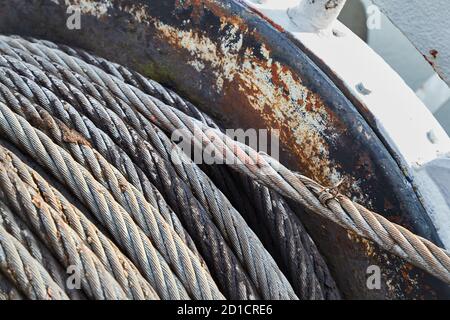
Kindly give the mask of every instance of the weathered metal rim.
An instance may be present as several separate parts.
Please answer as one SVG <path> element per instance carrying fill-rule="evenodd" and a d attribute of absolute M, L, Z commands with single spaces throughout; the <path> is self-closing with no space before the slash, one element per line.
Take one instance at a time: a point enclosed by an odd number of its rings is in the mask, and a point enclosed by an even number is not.
<path fill-rule="evenodd" d="M 366 195 L 361 202 L 440 245 L 435 231 L 418 199 L 410 197 L 414 191 L 395 161 L 380 140 L 355 107 L 315 63 L 280 29 L 236 1 L 174 1 L 156 2 L 116 0 L 104 12 L 101 5 L 88 7 L 82 15 L 87 27 L 79 31 L 71 31 L 66 28 L 66 5 L 59 5 L 49 0 L 38 2 L 19 0 L 13 2 L 2 0 L 4 11 L 0 13 L 0 31 L 38 37 L 81 47 L 133 68 L 172 86 L 203 108 L 217 116 L 229 127 L 278 128 L 284 124 L 277 118 L 266 119 L 261 116 L 267 113 L 275 116 L 274 111 L 284 113 L 285 121 L 291 121 L 286 115 L 296 118 L 301 111 L 304 123 L 311 116 L 326 120 L 330 128 L 321 130 L 311 127 L 321 145 L 326 147 L 331 161 L 319 167 L 300 153 L 312 146 L 318 148 L 315 140 L 296 140 L 290 131 L 293 121 L 283 130 L 289 134 L 284 140 L 283 161 L 292 168 L 299 169 L 326 184 L 330 182 L 325 172 L 337 169 L 360 180 Z M 347 233 L 329 222 L 305 217 L 305 221 L 319 246 L 326 255 L 344 293 L 348 298 L 415 298 L 448 296 L 446 292 L 448 288 L 422 272 L 381 251 L 372 244 Z M 295 107 L 287 110 L 280 104 L 275 105 L 278 109 L 259 109 L 259 104 L 248 100 L 253 94 L 263 100 L 265 95 L 258 95 L 244 87 L 245 94 L 236 89 L 236 84 L 217 74 L 217 67 L 207 58 L 192 61 L 192 55 L 178 38 L 181 31 L 192 30 L 194 37 L 205 36 L 202 40 L 209 40 L 220 53 L 222 42 L 236 38 L 225 37 L 223 30 L 235 30 L 238 37 L 242 36 L 246 42 L 243 48 L 252 51 L 250 63 L 262 68 L 269 60 L 281 66 L 268 81 L 272 84 L 270 93 L 288 92 L 287 98 L 281 94 L 278 102 L 289 103 Z M 369 292 L 365 286 L 365 270 L 369 264 L 380 264 L 390 283 L 380 292 Z M 292 87 L 288 83 L 297 86 L 306 92 L 307 103 L 292 103 Z M 237 59 L 231 67 L 237 69 L 242 63 L 245 51 L 237 50 Z M 221 78 L 227 86 L 218 92 L 210 87 Z M 320 162 L 323 150 L 313 149 L 308 152 Z M 257 81 L 256 73 L 247 75 L 240 71 L 236 74 Z M 351 184 L 345 192 L 355 197 L 359 196 Z M 280 74 L 292 76 L 288 81 L 276 77 Z M 365 156 L 358 158 L 351 155 L 356 152 Z M 202 70 L 198 70 L 202 61 L 206 62 Z M 93 1 L 81 1 L 85 3 L 105 3 Z M 250 85 L 246 81 L 240 85 Z"/>

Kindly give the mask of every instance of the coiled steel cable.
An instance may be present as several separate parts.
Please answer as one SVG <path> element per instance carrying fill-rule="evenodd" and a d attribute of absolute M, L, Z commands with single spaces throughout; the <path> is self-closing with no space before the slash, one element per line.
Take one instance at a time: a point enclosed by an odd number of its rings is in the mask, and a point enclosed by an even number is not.
<path fill-rule="evenodd" d="M 208 222 L 209 218 L 205 211 L 192 195 L 186 184 L 181 181 L 172 168 L 166 164 L 148 143 L 136 134 L 126 134 L 130 131 L 113 112 L 101 113 L 99 117 L 96 112 L 103 109 L 97 104 L 91 104 L 89 100 L 85 99 L 75 105 L 82 108 L 81 112 L 88 115 L 108 133 L 113 137 L 122 137 L 114 140 L 123 147 L 133 159 L 146 172 L 152 169 L 148 176 L 162 191 L 169 194 L 169 203 L 175 206 L 185 219 L 187 228 L 195 228 L 193 235 L 199 239 L 199 243 L 203 248 L 202 253 L 213 266 L 219 279 L 223 279 L 224 289 L 229 291 L 229 296 L 238 299 L 258 298 L 250 281 L 246 277 L 232 251 L 227 247 L 218 230 L 212 222 Z M 36 102 L 53 108 L 54 102 L 59 102 L 48 91 L 44 93 L 38 85 L 27 82 L 28 83 L 19 82 L 15 88 L 25 94 L 29 94 L 30 98 L 37 97 Z M 85 97 L 77 90 L 72 88 L 78 97 Z M 111 123 L 119 123 L 118 130 L 115 130 Z M 59 89 L 63 88 L 63 83 L 58 81 Z M 76 101 L 74 97 L 69 97 L 68 101 Z M 63 108 L 69 108 L 66 103 Z M 49 99 L 45 99 L 47 93 Z M 105 122 L 109 118 L 113 120 Z M 205 237 L 209 240 L 204 241 Z"/>
<path fill-rule="evenodd" d="M 9 144 L 1 143 L 0 152 L 8 162 L 4 162 L 6 168 L 16 172 L 20 175 L 16 181 L 27 190 L 33 190 L 32 197 L 21 197 L 26 205 L 27 210 L 21 211 L 18 214 L 28 221 L 30 225 L 43 241 L 49 241 L 53 250 L 60 258 L 62 254 L 60 247 L 66 247 L 65 243 L 78 242 L 82 241 L 89 250 L 83 252 L 95 261 L 99 260 L 110 274 L 117 280 L 130 299 L 158 299 L 157 295 L 153 289 L 134 266 L 111 241 L 100 232 L 93 223 L 48 183 L 36 170 L 31 168 L 27 159 Z M 44 203 L 48 205 L 48 210 L 33 210 L 29 208 L 30 204 L 25 201 L 30 198 L 34 205 Z M 6 189 L 4 193 L 15 205 L 14 199 L 21 195 L 12 193 L 13 188 L 1 187 Z M 61 228 L 67 229 L 65 238 L 54 232 Z M 63 260 L 66 268 L 71 265 L 67 263 L 70 259 L 71 250 L 65 253 L 68 257 Z M 3 185 L 8 186 L 9 182 Z M 22 162 L 27 160 L 27 163 Z M 87 293 L 89 294 L 89 287 Z"/>
<path fill-rule="evenodd" d="M 154 187 L 141 169 L 135 165 L 125 152 L 110 139 L 104 132 L 100 130 L 87 118 L 82 116 L 71 106 L 67 104 L 63 104 L 59 99 L 50 92 L 39 91 L 40 97 L 49 96 L 45 103 L 41 105 L 33 104 L 25 97 L 19 93 L 20 88 L 27 87 L 20 77 L 9 69 L 0 68 L 0 73 L 2 74 L 0 88 L 1 98 L 4 103 L 9 105 L 13 110 L 23 116 L 27 116 L 30 122 L 39 129 L 46 130 L 46 121 L 41 119 L 41 114 L 47 115 L 47 119 L 51 115 L 63 123 L 62 140 L 90 144 L 123 174 L 131 184 L 144 194 L 147 201 L 154 207 L 158 209 L 167 221 L 183 239 L 200 260 L 202 259 L 195 245 L 190 237 L 186 232 L 178 218 L 167 204 L 158 190 Z M 64 123 L 71 128 L 64 127 Z M 14 82 L 8 79 L 12 77 Z M 19 83 L 17 88 L 15 83 Z"/>
<path fill-rule="evenodd" d="M 214 186 L 206 175 L 189 159 L 185 157 L 182 163 L 187 163 L 187 165 L 174 166 L 177 172 L 183 180 L 188 182 L 196 197 L 210 212 L 214 221 L 243 262 L 253 281 L 259 288 L 263 297 L 275 299 L 280 298 L 294 298 L 295 296 L 291 286 L 270 255 L 265 249 L 259 240 L 240 215 L 231 205 L 224 195 Z M 79 73 L 78 77 L 68 76 L 66 70 L 59 70 L 55 72 L 54 68 L 48 68 L 46 72 L 53 72 L 57 77 L 63 75 L 64 80 L 81 89 L 87 91 L 99 101 L 105 100 L 109 102 L 108 107 L 113 109 L 117 113 L 127 117 L 128 123 L 144 137 L 152 142 L 166 161 L 171 162 L 173 148 L 177 149 L 166 136 L 155 131 L 147 118 L 153 116 L 149 114 L 148 105 L 154 103 L 153 97 L 148 97 L 136 88 L 127 85 L 98 69 L 64 54 L 45 47 L 36 45 L 40 47 L 34 52 L 41 54 L 43 51 L 55 63 L 59 63 Z M 104 90 L 102 86 L 106 86 L 112 94 Z M 130 106 L 135 108 L 133 113 L 130 112 Z M 95 85 L 90 84 L 91 80 Z M 44 64 L 40 65 L 45 68 Z"/>
<path fill-rule="evenodd" d="M 365 238 L 372 240 L 388 251 L 393 253 L 444 281 L 450 284 L 450 253 L 429 241 L 412 233 L 408 230 L 394 223 L 354 202 L 342 195 L 336 194 L 312 180 L 297 173 L 292 172 L 277 161 L 265 154 L 259 153 L 247 146 L 233 140 L 214 129 L 205 126 L 200 122 L 186 116 L 177 110 L 173 110 L 160 104 L 160 109 L 149 111 L 156 114 L 162 112 L 154 117 L 159 125 L 168 131 L 179 130 L 189 131 L 193 142 L 200 146 L 213 146 L 214 154 L 219 156 L 217 160 L 228 164 L 240 172 L 249 175 L 254 179 L 305 206 L 310 212 L 321 215 Z M 197 135 L 201 131 L 201 138 Z"/>
<path fill-rule="evenodd" d="M 73 266 L 78 273 L 84 293 L 92 299 L 125 299 L 129 298 L 111 273 L 107 271 L 99 259 L 71 228 L 67 225 L 58 212 L 47 203 L 36 184 L 31 185 L 21 179 L 19 172 L 30 182 L 35 178 L 42 181 L 40 177 L 34 172 L 29 172 L 27 167 L 12 153 L 2 146 L 0 150 L 0 160 L 2 165 L 0 168 L 1 198 L 16 214 L 20 215 L 30 223 L 36 231 L 51 247 L 52 251 L 66 268 Z"/>
<path fill-rule="evenodd" d="M 68 298 L 63 289 L 58 286 L 40 263 L 34 259 L 31 255 L 21 243 L 0 225 L 0 267 L 4 275 L 13 283 L 25 294 L 31 299 L 52 300 L 50 299 L 63 300 L 67 300 Z"/>
<path fill-rule="evenodd" d="M 171 228 L 159 214 L 144 198 L 140 191 L 136 189 L 107 161 L 85 141 L 79 133 L 54 120 L 45 110 L 38 114 L 31 104 L 27 104 L 23 98 L 21 104 L 11 104 L 15 111 L 23 117 L 32 121 L 57 144 L 67 150 L 78 163 L 88 169 L 95 179 L 110 191 L 116 201 L 123 206 L 134 219 L 143 232 L 149 237 L 167 260 L 171 262 L 170 265 L 183 280 L 184 285 L 189 288 L 194 298 L 201 299 L 216 299 L 221 296 L 208 272 L 198 258 L 188 250 L 183 241 Z M 209 293 L 209 287 L 217 291 L 213 294 Z M 25 105 L 29 108 L 16 108 Z"/>
<path fill-rule="evenodd" d="M 365 238 L 372 240 L 388 251 L 393 253 L 444 281 L 450 284 L 450 253 L 425 239 L 396 224 L 352 201 L 343 195 L 336 194 L 312 180 L 297 173 L 292 172 L 277 161 L 265 154 L 259 153 L 245 145 L 231 139 L 215 129 L 204 126 L 201 122 L 188 117 L 182 113 L 167 106 L 159 105 L 158 109 L 149 111 L 155 114 L 156 123 L 167 131 L 180 130 L 190 133 L 190 137 L 194 143 L 205 148 L 212 146 L 218 161 L 229 164 L 236 170 L 249 176 L 268 187 L 276 190 L 285 196 L 301 204 L 311 212 L 320 215 Z M 201 138 L 197 133 L 201 131 Z"/>
<path fill-rule="evenodd" d="M 193 143 L 202 148 L 212 147 L 218 160 L 223 161 L 239 172 L 264 185 L 301 204 L 310 211 L 326 217 L 347 228 L 380 244 L 385 248 L 448 282 L 450 261 L 448 253 L 421 238 L 354 203 L 341 195 L 333 195 L 329 190 L 298 174 L 293 173 L 274 160 L 226 137 L 210 120 L 171 91 L 160 89 L 158 85 L 120 66 L 109 66 L 105 61 L 68 48 L 63 49 L 71 55 L 63 54 L 55 45 L 1 37 L 0 49 L 6 55 L 0 58 L 3 72 L 9 81 L 2 81 L 4 86 L 3 101 L 11 107 L 13 99 L 4 93 L 9 89 L 24 95 L 15 101 L 30 101 L 27 109 L 14 109 L 26 117 L 29 111 L 34 110 L 41 116 L 44 109 L 63 123 L 53 122 L 52 130 L 40 128 L 67 150 L 81 164 L 100 173 L 108 172 L 108 176 L 133 181 L 127 192 L 134 204 L 117 192 L 119 190 L 99 175 L 95 176 L 110 193 L 106 203 L 116 201 L 120 214 L 136 210 L 145 216 L 140 204 L 158 203 L 134 184 L 142 186 L 141 172 L 160 191 L 196 242 L 203 257 L 207 248 L 195 233 L 202 234 L 200 219 L 207 219 L 209 228 L 216 231 L 216 239 L 223 239 L 230 247 L 225 250 L 216 246 L 217 253 L 237 255 L 232 266 L 242 266 L 239 272 L 228 272 L 226 278 L 218 276 L 221 264 L 208 257 L 206 261 L 222 289 L 233 283 L 231 276 L 238 274 L 245 279 L 245 290 L 230 289 L 227 293 L 234 293 L 236 297 L 296 298 L 289 282 L 280 270 L 273 259 L 227 198 L 211 181 L 166 135 L 181 129 Z M 63 113 L 58 111 L 58 116 L 53 112 L 55 97 L 64 100 L 63 108 L 73 107 L 82 117 L 86 115 L 92 123 L 110 137 L 113 143 L 128 156 L 110 166 L 112 157 L 104 151 L 98 154 L 91 147 L 78 141 L 78 137 L 94 137 L 85 122 L 77 121 L 78 126 L 64 122 Z M 249 190 L 263 191 L 262 200 L 272 199 L 272 203 L 258 203 L 267 210 L 280 209 L 265 218 L 292 216 L 277 193 L 252 185 Z M 43 154 L 37 153 L 25 136 L 20 137 L 26 142 L 17 141 L 9 130 L 8 140 L 13 141 L 49 171 L 51 162 L 49 157 L 45 166 L 40 158 Z M 81 199 L 94 214 L 98 206 L 89 205 L 91 199 L 71 182 L 72 177 L 64 177 L 64 184 Z M 114 168 L 121 163 L 132 164 L 134 177 Z M 191 220 L 183 210 L 186 204 L 191 204 L 189 213 L 201 210 L 201 214 Z M 75 141 L 66 141 L 65 130 L 75 128 Z M 176 224 L 169 211 L 162 215 L 170 227 Z M 273 240 L 283 233 L 272 233 L 267 230 L 261 232 Z M 33 103 L 46 106 L 39 110 L 28 108 Z M 296 288 L 302 298 L 313 295 Z M 9 120 L 17 116 L 4 111 Z M 173 180 L 179 190 L 171 191 Z M 183 235 L 180 227 L 180 237 L 183 241 L 189 238 Z M 309 242 L 304 236 L 299 245 Z M 102 222 L 102 212 L 95 217 Z M 133 262 L 138 263 L 141 256 L 136 256 Z M 80 58 L 89 61 L 97 67 L 84 62 Z M 190 220 L 197 225 L 188 227 Z M 180 156 L 180 163 L 172 157 Z M 162 242 L 159 250 L 165 251 Z M 178 275 L 185 276 L 179 268 Z M 311 264 L 300 262 L 303 267 Z M 15 75 L 7 69 L 14 69 Z M 21 126 L 27 124 L 18 120 Z M 108 231 L 114 230 L 109 224 Z M 45 140 L 46 136 L 36 136 Z M 143 156 L 144 164 L 139 161 Z"/>
<path fill-rule="evenodd" d="M 341 297 L 336 284 L 326 264 L 308 233 L 303 225 L 287 203 L 279 194 L 267 188 L 244 176 L 227 172 L 222 172 L 217 169 L 209 173 L 221 190 L 228 190 L 225 193 L 232 203 L 238 206 L 239 210 L 259 236 L 268 250 L 279 264 L 281 269 L 286 275 L 301 299 L 318 299 L 337 300 Z M 227 186 L 220 183 L 226 181 L 230 176 L 232 181 L 227 182 L 232 186 Z M 242 194 L 236 194 L 237 185 L 242 187 Z M 242 202 L 248 202 L 252 206 L 242 205 Z M 242 199 L 245 195 L 247 199 Z M 212 168 L 208 166 L 207 170 Z"/>
<path fill-rule="evenodd" d="M 229 291 L 231 297 L 238 299 L 256 298 L 259 296 L 235 257 L 233 251 L 229 249 L 224 239 L 206 211 L 191 192 L 189 186 L 178 176 L 173 167 L 167 159 L 171 156 L 166 152 L 166 159 L 161 158 L 159 154 L 142 136 L 147 134 L 141 127 L 137 126 L 138 133 L 132 128 L 123 123 L 122 118 L 104 107 L 94 100 L 88 100 L 82 92 L 71 86 L 53 77 L 49 76 L 57 88 L 56 92 L 64 95 L 67 100 L 73 102 L 99 126 L 115 139 L 141 167 L 144 171 L 153 170 L 149 176 L 162 193 L 166 193 L 169 202 L 184 219 L 186 227 L 191 229 L 195 228 L 191 234 L 197 238 L 203 247 L 202 253 L 208 261 L 212 263 L 218 277 L 222 278 L 222 289 Z M 31 89 L 35 92 L 40 90 L 37 85 L 25 84 L 21 83 L 16 86 L 25 94 Z M 40 84 L 54 90 L 51 84 L 41 82 Z M 122 103 L 122 108 L 127 109 L 126 105 Z M 43 97 L 37 92 L 38 99 Z M 40 81 L 44 75 L 39 74 Z M 160 136 L 165 136 L 159 131 Z M 103 87 L 98 89 L 104 91 Z M 34 69 L 34 73 L 39 72 Z M 77 99 L 82 99 L 77 103 Z M 205 237 L 210 239 L 205 241 Z M 68 86 L 73 92 L 69 91 Z M 124 117 L 123 113 L 119 114 Z"/>
<path fill-rule="evenodd" d="M 239 210 L 250 224 L 257 231 L 265 246 L 269 249 L 269 242 L 278 249 L 269 250 L 273 255 L 275 250 L 281 257 L 276 261 L 282 261 L 289 279 L 301 299 L 317 299 L 323 297 L 330 299 L 338 299 L 340 295 L 327 267 L 301 223 L 286 203 L 283 198 L 274 192 L 256 183 L 250 179 L 241 178 L 247 192 L 251 198 L 255 194 L 254 204 L 258 209 L 253 210 L 247 206 L 248 199 L 242 198 L 238 188 L 239 184 L 230 179 L 231 172 L 223 166 L 204 166 L 203 170 L 208 171 L 213 180 L 230 200 L 234 200 L 233 205 L 240 206 Z M 188 115 L 201 121 L 206 125 L 219 129 L 213 120 L 189 103 L 185 101 L 174 92 L 163 87 L 156 82 L 146 78 L 135 72 L 124 67 L 101 58 L 93 56 L 82 50 L 71 48 L 63 45 L 59 46 L 49 42 L 32 39 L 31 41 L 43 44 L 51 48 L 60 49 L 70 55 L 81 59 L 130 84 L 176 108 Z M 317 288 L 317 281 L 320 281 L 321 288 Z M 316 272 L 321 280 L 315 279 Z M 315 263 L 318 270 L 312 270 Z M 309 255 L 313 255 L 314 259 L 310 259 Z M 264 237 L 261 233 L 265 233 Z"/>
<path fill-rule="evenodd" d="M 182 293 L 188 297 L 184 287 L 178 278 L 172 272 L 164 259 L 151 243 L 149 239 L 120 205 L 116 202 L 111 194 L 83 167 L 74 161 L 68 153 L 56 145 L 43 133 L 34 129 L 25 119 L 16 115 L 2 103 L 0 103 L 0 130 L 9 141 L 11 141 L 48 170 L 83 201 L 110 232 L 115 235 L 115 239 L 121 242 L 123 249 L 133 256 L 133 261 L 141 265 L 141 270 L 146 272 L 160 294 L 168 299 L 178 299 Z M 201 294 L 207 294 L 215 288 L 205 287 Z M 212 293 L 215 298 L 221 298 L 220 293 Z"/>
<path fill-rule="evenodd" d="M 58 286 L 72 299 L 78 300 L 85 299 L 84 295 L 78 290 L 72 290 L 67 287 L 68 275 L 61 265 L 48 249 L 33 233 L 26 224 L 18 216 L 14 215 L 4 203 L 0 201 L 0 224 L 7 232 L 21 243 L 35 260 L 41 264 Z"/>
<path fill-rule="evenodd" d="M 228 162 L 240 164 L 236 168 L 269 186 L 274 184 L 278 191 L 300 202 L 314 212 L 322 215 L 366 238 L 373 240 L 386 249 L 404 258 L 415 265 L 426 270 L 445 281 L 450 281 L 450 260 L 448 252 L 439 248 L 430 242 L 414 235 L 405 229 L 390 222 L 382 217 L 371 212 L 341 195 L 336 196 L 324 191 L 328 190 L 305 177 L 291 172 L 272 159 L 264 155 L 259 155 L 244 145 L 240 146 L 224 136 L 214 132 L 182 114 L 163 105 L 159 102 L 152 100 L 153 104 L 147 101 L 145 105 L 153 116 L 154 123 L 169 132 L 176 130 L 188 129 L 195 139 L 194 133 L 200 129 L 207 131 L 197 143 L 205 147 L 212 144 L 220 155 L 227 154 Z M 135 90 L 131 89 L 135 95 L 140 97 L 136 100 L 126 89 L 123 93 L 114 83 L 106 82 L 105 84 L 116 94 L 121 97 L 130 98 L 134 103 L 141 99 L 146 100 Z M 95 75 L 89 74 L 94 79 Z M 221 138 L 224 143 L 219 143 Z M 56 53 L 52 52 L 52 56 Z"/>
<path fill-rule="evenodd" d="M 309 201 L 308 207 L 317 213 L 320 213 L 360 235 L 373 240 L 382 245 L 385 249 L 390 250 L 441 279 L 448 282 L 449 276 L 449 254 L 428 241 L 414 235 L 407 230 L 390 222 L 382 217 L 372 213 L 358 204 L 354 204 L 344 196 L 340 195 L 336 196 L 331 194 L 323 187 L 307 178 L 297 174 L 294 175 L 271 159 L 267 157 L 269 163 L 273 165 L 268 171 L 281 167 L 291 179 L 295 180 L 296 187 L 308 196 L 301 201 L 304 205 Z M 178 118 L 186 119 L 183 114 L 172 115 L 170 110 L 159 117 L 153 116 L 167 131 L 184 129 L 189 128 L 192 133 L 202 127 L 200 123 L 192 125 L 189 120 L 190 128 Z M 234 157 L 232 150 L 240 149 L 249 150 L 244 146 L 237 147 L 228 139 L 229 146 L 225 145 L 223 149 L 216 149 L 218 155 L 225 154 L 230 151 L 229 156 Z M 265 172 L 253 177 L 270 186 L 275 180 L 267 180 Z M 281 192 L 288 196 L 290 192 L 282 191 L 281 189 L 290 189 L 286 183 L 278 181 L 276 185 Z M 218 138 L 214 132 L 209 139 L 206 135 L 206 143 L 202 140 L 204 146 L 209 145 Z M 250 149 L 249 153 L 255 158 L 251 159 L 243 154 L 243 159 L 249 160 L 254 165 L 258 155 Z M 242 166 L 238 169 L 251 176 L 253 172 Z M 289 196 L 299 201 L 300 197 L 292 195 L 300 192 L 297 190 Z M 243 163 L 241 159 L 235 158 L 230 163 Z M 357 221 L 351 222 L 343 214 L 350 216 Z M 311 189 L 314 194 L 308 194 L 310 190 L 305 190 L 305 187 Z M 382 235 L 381 238 L 377 235 L 378 231 Z M 169 123 L 171 119 L 176 125 Z M 327 212 L 330 208 L 334 213 Z M 202 128 L 206 131 L 211 128 Z M 339 199 L 343 203 L 337 203 Z M 339 218 L 333 217 L 335 214 Z"/>

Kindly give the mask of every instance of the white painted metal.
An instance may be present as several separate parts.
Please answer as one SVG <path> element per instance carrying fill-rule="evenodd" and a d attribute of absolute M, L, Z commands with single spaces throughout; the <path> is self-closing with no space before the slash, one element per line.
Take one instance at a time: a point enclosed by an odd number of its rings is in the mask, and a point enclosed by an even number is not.
<path fill-rule="evenodd" d="M 350 0 L 347 4 L 343 11 L 354 11 L 354 7 L 359 3 L 363 4 L 368 17 L 367 24 L 369 28 L 367 40 L 368 45 L 389 64 L 416 93 L 419 97 L 432 112 L 447 132 L 450 135 L 450 100 L 446 101 L 450 95 L 450 89 L 446 83 L 438 76 L 433 68 L 423 57 L 423 56 L 405 35 L 392 22 L 380 9 L 379 7 L 374 5 L 371 0 Z M 348 21 L 351 12 L 347 12 L 345 25 L 349 26 Z M 351 31 L 355 32 L 354 28 L 350 27 Z"/>
<path fill-rule="evenodd" d="M 339 15 L 343 8 L 347 0 L 302 0 L 300 3 L 293 7 L 288 9 L 288 14 L 291 19 L 296 25 L 304 30 L 304 31 L 323 32 L 329 31 L 332 25 Z"/>
<path fill-rule="evenodd" d="M 425 57 L 433 64 L 434 68 L 447 84 L 450 84 L 450 0 L 372 0 L 393 22 L 406 36 Z"/>
<path fill-rule="evenodd" d="M 330 33 L 332 25 L 339 15 L 343 8 L 347 0 L 247 0 L 247 2 L 262 6 L 268 8 L 285 11 L 290 18 L 293 24 L 303 31 L 323 33 Z"/>
<path fill-rule="evenodd" d="M 263 4 L 256 4 L 250 1 L 249 4 L 270 18 L 299 40 L 310 52 L 324 62 L 344 84 L 352 95 L 372 113 L 379 131 L 395 152 L 403 168 L 412 179 L 423 204 L 433 221 L 444 244 L 450 249 L 450 207 L 447 202 L 450 197 L 448 182 L 445 178 L 450 172 L 450 139 L 429 110 L 396 72 L 366 44 L 341 23 L 336 21 L 325 28 L 334 32 L 317 31 L 292 21 L 287 9 L 298 5 L 299 0 L 268 1 Z M 442 174 L 431 176 L 429 168 L 435 168 L 436 161 L 440 161 L 439 168 L 431 171 L 441 170 Z"/>
<path fill-rule="evenodd" d="M 450 90 L 448 86 L 441 80 L 437 74 L 435 74 L 426 81 L 416 92 L 417 96 L 425 103 L 432 113 L 437 113 L 441 107 L 442 107 L 449 101 L 450 97 Z"/>

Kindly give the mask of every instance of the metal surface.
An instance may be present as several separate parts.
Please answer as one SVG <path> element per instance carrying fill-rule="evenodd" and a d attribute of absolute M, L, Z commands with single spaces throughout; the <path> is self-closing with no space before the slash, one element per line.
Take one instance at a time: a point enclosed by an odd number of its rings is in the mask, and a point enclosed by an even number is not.
<path fill-rule="evenodd" d="M 344 7 L 346 0 L 321 0 L 309 1 L 305 0 L 293 7 L 288 9 L 288 15 L 296 26 L 301 27 L 304 29 L 316 32 L 327 30 L 331 33 L 332 32 L 331 28 Z"/>
<path fill-rule="evenodd" d="M 347 28 L 337 21 L 328 28 L 334 32 L 312 31 L 307 27 L 293 24 L 286 8 L 292 7 L 298 0 L 285 0 L 281 3 L 269 2 L 255 8 L 285 28 L 294 41 L 318 64 L 353 103 L 383 142 L 404 172 L 432 220 L 444 245 L 450 248 L 450 208 L 446 203 L 447 194 L 439 190 L 435 185 L 447 185 L 448 181 L 443 178 L 439 181 L 426 175 L 427 171 L 422 169 L 438 158 L 448 159 L 450 152 L 450 139 L 431 113 L 397 73 L 393 71 L 387 63 Z M 442 167 L 441 171 L 449 170 Z M 445 177 L 444 171 L 441 177 Z"/>
<path fill-rule="evenodd" d="M 1 0 L 4 10 L 0 12 L 0 32 L 34 36 L 85 48 L 110 59 L 134 68 L 174 88 L 230 128 L 267 128 L 280 129 L 282 146 L 281 159 L 285 164 L 327 185 L 333 185 L 345 178 L 341 191 L 368 207 L 383 214 L 390 219 L 441 245 L 435 229 L 405 175 L 379 138 L 353 105 L 335 85 L 276 24 L 272 24 L 243 4 L 232 1 L 197 0 L 187 1 L 129 1 L 121 0 L 110 2 L 82 1 L 81 30 L 66 29 L 66 5 L 51 1 Z M 436 280 L 397 258 L 380 250 L 373 244 L 357 237 L 328 222 L 305 216 L 304 220 L 314 239 L 326 257 L 341 290 L 347 298 L 419 298 L 448 297 L 448 288 Z M 366 284 L 366 270 L 369 265 L 379 265 L 382 270 L 383 284 L 381 290 L 368 290 Z M 67 1 L 78 5 L 81 1 Z"/>
<path fill-rule="evenodd" d="M 450 82 L 450 24 L 449 20 L 450 10 L 448 0 L 437 0 L 429 1 L 417 0 L 403 1 L 381 0 L 372 0 L 380 8 L 406 36 L 448 85 Z"/>

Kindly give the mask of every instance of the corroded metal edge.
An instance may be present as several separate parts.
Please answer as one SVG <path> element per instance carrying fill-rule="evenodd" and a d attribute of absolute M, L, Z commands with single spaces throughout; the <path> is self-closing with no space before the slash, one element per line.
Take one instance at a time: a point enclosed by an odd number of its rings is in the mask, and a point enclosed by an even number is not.
<path fill-rule="evenodd" d="M 220 120 L 227 127 L 280 129 L 283 148 L 281 155 L 285 164 L 327 185 L 333 185 L 345 176 L 347 180 L 341 191 L 368 207 L 405 226 L 417 233 L 440 244 L 434 229 L 405 176 L 377 136 L 351 103 L 324 73 L 287 36 L 280 27 L 270 23 L 243 5 L 234 1 L 194 0 L 141 1 L 119 0 L 110 2 L 77 0 L 68 1 L 73 4 L 82 4 L 82 30 L 70 30 L 66 28 L 66 6 L 52 1 L 15 0 L 11 1 L 1 0 L 0 32 L 34 36 L 81 47 L 135 69 L 173 87 Z M 357 237 L 326 221 L 305 215 L 304 220 L 329 263 L 345 296 L 349 298 L 417 298 L 449 297 L 446 286 L 395 257 L 382 251 L 374 244 Z M 382 291 L 369 291 L 366 286 L 366 270 L 368 265 L 379 265 L 383 272 L 384 285 Z"/>

